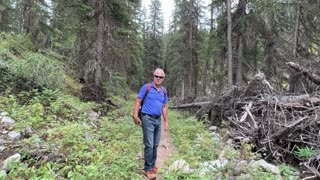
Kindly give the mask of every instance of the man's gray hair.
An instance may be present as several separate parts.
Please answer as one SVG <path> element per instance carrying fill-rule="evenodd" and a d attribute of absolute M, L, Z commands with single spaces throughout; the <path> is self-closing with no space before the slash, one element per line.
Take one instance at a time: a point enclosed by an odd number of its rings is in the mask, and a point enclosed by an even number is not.
<path fill-rule="evenodd" d="M 163 69 L 162 68 L 158 68 L 154 71 L 154 75 L 156 72 L 160 72 L 163 73 L 164 77 L 165 75 L 165 73 Z"/>

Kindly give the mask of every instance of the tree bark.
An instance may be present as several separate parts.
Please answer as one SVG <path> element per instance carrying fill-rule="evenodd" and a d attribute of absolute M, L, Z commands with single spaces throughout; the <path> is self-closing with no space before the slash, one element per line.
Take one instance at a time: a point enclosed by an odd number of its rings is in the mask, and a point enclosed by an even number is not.
<path fill-rule="evenodd" d="M 300 4 L 300 0 L 298 0 L 297 5 L 297 10 L 296 12 L 295 23 L 293 36 L 293 40 L 292 53 L 293 57 L 297 57 L 297 48 L 299 33 L 299 26 L 300 22 L 299 20 L 301 8 Z"/>
<path fill-rule="evenodd" d="M 95 85 L 99 87 L 101 87 L 102 79 L 102 64 L 103 58 L 104 38 L 104 29 L 106 20 L 104 16 L 105 14 L 105 1 L 103 0 L 98 0 L 98 5 L 97 9 L 98 11 L 98 15 L 96 18 L 96 45 L 95 49 L 96 53 L 95 72 Z"/>
<path fill-rule="evenodd" d="M 232 27 L 231 10 L 231 0 L 226 0 L 227 2 L 227 24 L 228 22 L 227 31 L 227 37 L 228 47 L 227 54 L 228 72 L 228 86 L 231 87 L 232 87 L 233 83 L 233 71 L 232 54 Z"/>
<path fill-rule="evenodd" d="M 246 4 L 246 0 L 240 0 L 239 2 L 240 18 L 240 23 L 239 38 L 238 51 L 237 66 L 236 83 L 238 85 L 240 85 L 242 82 L 242 67 L 243 53 L 244 41 L 245 25 L 245 21 L 243 20 L 246 14 L 245 13 Z"/>
<path fill-rule="evenodd" d="M 31 0 L 24 0 L 26 1 L 22 2 L 23 4 L 22 11 L 22 15 L 21 22 L 20 24 L 22 25 L 21 29 L 22 27 L 22 32 L 29 34 L 30 33 L 31 19 L 31 9 L 33 6 L 33 1 Z"/>
<path fill-rule="evenodd" d="M 207 94 L 207 87 L 211 86 L 210 85 L 208 74 L 209 70 L 209 65 L 212 60 L 212 58 L 209 52 L 213 50 L 208 48 L 206 52 L 206 59 L 204 68 L 203 79 L 202 92 L 203 96 L 206 96 Z M 213 0 L 211 0 L 210 9 L 210 39 L 214 30 L 213 25 L 214 27 L 214 19 L 213 15 L 214 13 Z M 208 45 L 209 47 L 211 46 L 209 45 Z"/>
<path fill-rule="evenodd" d="M 189 0 L 188 3 L 188 11 L 187 19 L 186 17 L 187 22 L 185 26 L 186 30 L 185 37 L 186 35 L 185 40 L 187 47 L 185 57 L 186 55 L 185 70 L 184 74 L 186 78 L 185 79 L 185 97 L 188 98 L 192 98 L 196 97 L 197 93 L 198 69 L 197 71 L 198 61 L 198 52 L 197 54 L 198 47 L 197 42 L 198 44 L 198 34 L 197 27 L 198 29 L 197 20 L 198 16 L 196 4 L 194 0 Z"/>

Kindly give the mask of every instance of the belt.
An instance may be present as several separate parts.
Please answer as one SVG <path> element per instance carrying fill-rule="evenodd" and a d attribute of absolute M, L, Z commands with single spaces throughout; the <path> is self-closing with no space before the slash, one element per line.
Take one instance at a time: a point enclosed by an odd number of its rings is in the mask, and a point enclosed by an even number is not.
<path fill-rule="evenodd" d="M 154 119 L 158 119 L 162 116 L 160 115 L 152 115 L 144 113 L 142 113 L 142 116 L 148 116 Z"/>

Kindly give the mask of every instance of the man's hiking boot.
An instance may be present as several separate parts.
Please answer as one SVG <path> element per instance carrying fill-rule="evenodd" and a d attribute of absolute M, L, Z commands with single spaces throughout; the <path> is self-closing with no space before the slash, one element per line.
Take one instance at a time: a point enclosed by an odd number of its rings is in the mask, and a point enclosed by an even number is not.
<path fill-rule="evenodd" d="M 156 175 L 152 169 L 150 170 L 145 172 L 145 176 L 149 179 L 151 180 L 155 180 L 156 179 Z"/>
<path fill-rule="evenodd" d="M 157 173 L 158 169 L 155 165 L 151 170 L 155 173 Z"/>

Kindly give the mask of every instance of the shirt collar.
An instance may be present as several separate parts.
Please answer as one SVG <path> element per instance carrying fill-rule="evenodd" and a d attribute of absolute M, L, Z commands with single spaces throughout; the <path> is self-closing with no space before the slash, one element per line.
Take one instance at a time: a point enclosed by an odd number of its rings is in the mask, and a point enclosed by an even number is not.
<path fill-rule="evenodd" d="M 151 88 L 152 87 L 156 89 L 153 81 L 151 84 Z M 160 86 L 160 90 L 158 91 L 163 91 L 162 88 L 161 84 Z"/>

